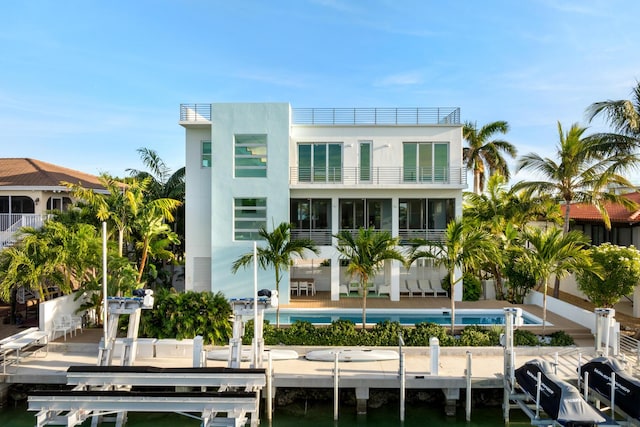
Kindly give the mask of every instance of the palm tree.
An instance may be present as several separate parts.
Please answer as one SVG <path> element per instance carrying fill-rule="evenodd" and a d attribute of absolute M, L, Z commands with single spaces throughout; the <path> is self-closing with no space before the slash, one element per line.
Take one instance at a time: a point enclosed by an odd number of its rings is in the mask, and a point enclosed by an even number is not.
<path fill-rule="evenodd" d="M 351 276 L 357 276 L 362 290 L 362 330 L 366 328 L 366 305 L 368 290 L 368 285 L 383 268 L 385 260 L 396 260 L 404 263 L 405 259 L 402 253 L 395 248 L 399 245 L 399 238 L 392 237 L 390 232 L 377 230 L 372 227 L 367 228 L 360 228 L 355 236 L 348 230 L 343 230 L 334 236 L 337 240 L 336 247 L 342 258 L 348 261 L 347 272 Z"/>
<path fill-rule="evenodd" d="M 482 270 L 491 274 L 494 280 L 496 299 L 500 300 L 504 299 L 503 270 L 508 259 L 508 251 L 510 246 L 516 243 L 520 231 L 527 223 L 543 218 L 556 222 L 561 218 L 558 204 L 546 196 L 532 198 L 529 192 L 518 192 L 506 186 L 506 179 L 501 175 L 494 175 L 489 178 L 486 191 L 480 194 L 466 192 L 464 198 L 463 215 L 466 221 L 474 223 L 477 228 L 484 230 L 493 237 L 499 249 L 495 256 L 487 259 L 486 264 L 482 265 Z"/>
<path fill-rule="evenodd" d="M 578 269 L 590 269 L 589 256 L 586 246 L 589 241 L 583 233 L 576 231 L 565 233 L 556 227 L 543 230 L 537 227 L 528 227 L 523 233 L 523 238 L 529 243 L 523 250 L 520 262 L 524 263 L 535 278 L 537 283 L 542 285 L 543 297 L 543 337 L 545 332 L 548 281 L 550 276 L 562 277 Z"/>
<path fill-rule="evenodd" d="M 147 148 L 140 148 L 136 150 L 147 170 L 126 169 L 130 176 L 134 177 L 140 181 L 149 178 L 150 182 L 145 192 L 147 198 L 152 200 L 166 198 L 177 200 L 182 203 L 174 212 L 175 219 L 172 228 L 173 232 L 177 234 L 181 242 L 184 242 L 185 228 L 184 214 L 185 188 L 185 167 L 180 168 L 174 172 L 168 167 L 155 150 Z M 181 258 L 184 254 L 184 245 L 180 244 L 174 244 L 172 250 L 176 258 Z"/>
<path fill-rule="evenodd" d="M 594 103 L 587 108 L 587 117 L 590 122 L 596 117 L 601 115 L 605 116 L 605 120 L 613 127 L 614 132 L 620 136 L 632 137 L 637 145 L 640 141 L 637 139 L 640 138 L 640 81 L 632 91 L 632 100 L 610 100 Z"/>
<path fill-rule="evenodd" d="M 147 191 L 153 199 L 162 198 L 171 198 L 180 201 L 184 201 L 185 189 L 185 167 L 180 168 L 173 173 L 170 169 L 160 157 L 156 151 L 148 148 L 137 149 L 143 163 L 148 168 L 148 172 L 135 169 L 126 169 L 130 176 L 134 177 L 141 181 L 142 179 L 150 178 L 151 182 L 148 187 Z"/>
<path fill-rule="evenodd" d="M 571 204 L 575 202 L 594 205 L 601 214 L 607 228 L 612 227 L 605 206 L 607 202 L 619 204 L 629 208 L 636 207 L 629 199 L 615 193 L 611 190 L 611 186 L 631 188 L 631 183 L 619 173 L 634 164 L 637 157 L 622 153 L 616 153 L 609 141 L 595 136 L 583 137 L 586 128 L 581 127 L 576 123 L 565 133 L 558 121 L 558 130 L 560 142 L 556 152 L 559 162 L 549 158 L 544 158 L 534 152 L 521 157 L 518 163 L 518 170 L 530 170 L 540 173 L 543 179 L 539 181 L 523 181 L 514 185 L 514 189 L 524 189 L 541 194 L 548 194 L 565 204 L 565 215 L 563 223 L 563 232 L 568 234 Z M 559 282 L 557 278 L 553 297 L 559 297 Z"/>
<path fill-rule="evenodd" d="M 138 284 L 142 279 L 142 274 L 146 265 L 151 242 L 161 236 L 166 236 L 169 240 L 167 244 L 177 241 L 168 226 L 162 227 L 165 221 L 174 221 L 173 213 L 182 202 L 169 198 L 146 199 L 145 194 L 152 181 L 150 177 L 139 180 L 135 178 L 129 179 L 127 183 L 122 182 L 103 173 L 99 178 L 101 183 L 107 190 L 109 194 L 102 194 L 75 184 L 63 183 L 72 190 L 74 197 L 80 199 L 95 211 L 96 217 L 100 220 L 109 222 L 118 229 L 118 246 L 119 256 L 123 256 L 124 238 L 133 234 L 139 234 L 141 240 L 138 245 L 141 251 L 139 266 Z"/>
<path fill-rule="evenodd" d="M 473 170 L 474 182 L 474 187 L 473 191 L 478 194 L 484 190 L 485 174 L 488 170 L 490 176 L 496 173 L 502 174 L 508 181 L 510 175 L 509 168 L 502 153 L 506 153 L 513 158 L 515 158 L 517 151 L 514 145 L 504 140 L 497 139 L 489 140 L 497 133 L 506 134 L 510 128 L 506 121 L 497 121 L 484 125 L 479 131 L 476 124 L 470 122 L 466 122 L 463 127 L 463 136 L 469 146 L 464 148 L 463 155 L 468 170 Z"/>
<path fill-rule="evenodd" d="M 464 270 L 475 267 L 481 262 L 495 253 L 495 249 L 492 238 L 484 231 L 461 219 L 452 220 L 447 226 L 443 241 L 428 241 L 424 239 L 416 239 L 412 241 L 413 247 L 407 261 L 408 267 L 416 260 L 422 258 L 429 258 L 434 259 L 435 263 L 445 267 L 448 273 L 451 302 L 451 332 L 453 336 L 455 324 L 455 285 L 462 279 L 462 275 L 455 277 L 456 269 Z"/>
<path fill-rule="evenodd" d="M 310 251 L 316 254 L 320 253 L 319 252 L 314 242 L 309 239 L 291 239 L 291 232 L 292 224 L 284 222 L 278 225 L 272 232 L 268 232 L 265 227 L 259 230 L 259 235 L 266 242 L 266 246 L 257 248 L 257 257 L 260 267 L 265 270 L 270 267 L 274 268 L 275 272 L 275 279 L 276 289 L 280 295 L 279 287 L 283 272 L 288 270 L 292 262 L 294 255 L 303 258 L 306 251 Z M 252 264 L 254 256 L 253 251 L 240 256 L 232 265 L 232 272 L 235 273 L 242 267 L 246 267 Z M 279 327 L 279 305 L 276 309 L 276 326 Z"/>

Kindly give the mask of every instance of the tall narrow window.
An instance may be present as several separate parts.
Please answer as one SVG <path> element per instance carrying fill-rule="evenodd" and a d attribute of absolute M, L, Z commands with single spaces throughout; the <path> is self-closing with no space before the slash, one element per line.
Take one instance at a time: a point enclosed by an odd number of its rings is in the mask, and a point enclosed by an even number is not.
<path fill-rule="evenodd" d="M 235 135 L 235 177 L 246 177 L 263 178 L 267 176 L 267 136 L 263 134 L 258 135 Z"/>
<path fill-rule="evenodd" d="M 303 143 L 298 145 L 298 165 L 299 169 L 298 176 L 299 181 L 304 182 L 341 182 L 342 178 L 342 144 L 338 143 Z"/>
<path fill-rule="evenodd" d="M 211 141 L 201 141 L 201 167 L 204 168 L 210 168 L 212 159 L 211 158 L 212 152 Z"/>
<path fill-rule="evenodd" d="M 371 158 L 371 141 L 361 141 L 359 144 L 359 154 L 360 168 L 359 177 L 360 181 L 364 181 L 367 182 L 371 180 L 371 167 L 372 163 Z"/>
<path fill-rule="evenodd" d="M 267 203 L 266 198 L 239 198 L 234 200 L 234 240 L 262 240 L 258 233 L 260 228 L 266 228 L 266 220 L 267 216 L 266 205 Z"/>

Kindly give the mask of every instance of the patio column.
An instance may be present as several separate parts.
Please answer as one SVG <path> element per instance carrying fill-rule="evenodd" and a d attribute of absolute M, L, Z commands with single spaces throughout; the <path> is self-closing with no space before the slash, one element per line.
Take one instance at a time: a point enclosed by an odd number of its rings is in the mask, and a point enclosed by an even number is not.
<path fill-rule="evenodd" d="M 640 317 L 640 286 L 636 286 L 634 290 L 633 297 L 633 316 L 636 317 Z"/>

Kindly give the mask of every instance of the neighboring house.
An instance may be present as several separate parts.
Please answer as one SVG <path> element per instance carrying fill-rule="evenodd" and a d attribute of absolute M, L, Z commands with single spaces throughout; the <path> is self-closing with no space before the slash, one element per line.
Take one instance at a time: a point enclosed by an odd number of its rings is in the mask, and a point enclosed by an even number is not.
<path fill-rule="evenodd" d="M 64 211 L 73 203 L 67 187 L 61 185 L 61 181 L 78 183 L 87 188 L 102 189 L 97 177 L 78 171 L 33 159 L 25 158 L 0 158 L 0 248 L 14 241 L 16 231 L 22 226 L 40 227 L 47 216 L 47 211 L 54 210 Z"/>
<path fill-rule="evenodd" d="M 611 230 L 606 229 L 601 213 L 593 205 L 576 203 L 571 204 L 570 212 L 570 229 L 581 231 L 590 238 L 592 244 L 597 245 L 607 242 L 617 245 L 624 246 L 634 245 L 639 248 L 640 240 L 640 192 L 632 192 L 623 195 L 628 199 L 638 204 L 639 209 L 635 210 L 630 210 L 619 204 L 606 204 L 605 208 L 609 216 L 611 224 Z M 565 204 L 561 208 L 563 217 L 566 210 Z"/>
<path fill-rule="evenodd" d="M 284 221 L 294 225 L 293 237 L 313 238 L 320 250 L 320 255 L 308 254 L 311 259 L 293 266 L 281 281 L 281 302 L 289 302 L 289 277 L 312 277 L 317 291 L 329 291 L 333 300 L 340 299 L 340 286 L 349 280 L 335 248 L 333 235 L 342 230 L 357 231 L 361 226 L 390 231 L 404 242 L 416 237 L 439 239 L 451 219 L 462 215 L 462 192 L 467 186 L 462 156 L 462 129 L 458 108 L 341 108 L 297 109 L 286 103 L 217 103 L 181 105 L 180 123 L 186 130 L 186 240 L 186 290 L 223 292 L 227 297 L 247 297 L 253 293 L 253 269 L 241 270 L 235 275 L 230 271 L 233 260 L 250 251 L 259 227 L 270 229 Z M 391 300 L 397 300 L 406 276 L 421 277 L 415 265 L 409 272 L 397 262 L 388 262 L 375 283 L 389 285 Z M 275 287 L 273 271 L 258 270 L 260 288 Z"/>

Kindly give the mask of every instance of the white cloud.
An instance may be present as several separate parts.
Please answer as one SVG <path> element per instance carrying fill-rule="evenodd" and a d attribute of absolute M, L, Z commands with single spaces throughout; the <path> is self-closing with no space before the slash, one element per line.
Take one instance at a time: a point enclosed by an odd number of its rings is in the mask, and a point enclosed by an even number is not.
<path fill-rule="evenodd" d="M 386 76 L 378 80 L 373 84 L 376 86 L 398 86 L 417 85 L 423 83 L 424 79 L 422 73 L 417 71 L 411 71 L 407 72 L 399 73 Z"/>

